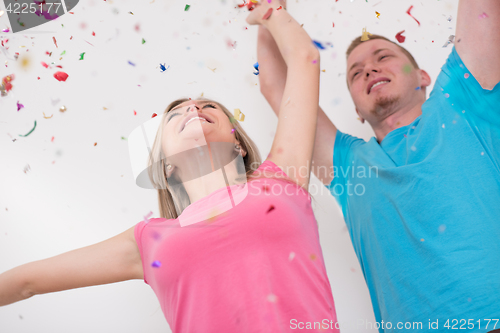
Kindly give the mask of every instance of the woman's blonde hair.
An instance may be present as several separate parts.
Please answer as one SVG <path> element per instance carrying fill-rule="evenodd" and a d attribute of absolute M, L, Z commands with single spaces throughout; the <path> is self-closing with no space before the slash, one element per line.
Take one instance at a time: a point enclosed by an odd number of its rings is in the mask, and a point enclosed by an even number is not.
<path fill-rule="evenodd" d="M 160 216 L 167 219 L 174 219 L 178 218 L 177 211 L 181 212 L 191 203 L 188 195 L 183 186 L 176 187 L 174 195 L 171 194 L 172 188 L 168 187 L 166 172 L 165 156 L 161 148 L 161 140 L 163 132 L 163 126 L 166 114 L 172 109 L 178 105 L 190 100 L 189 98 L 181 98 L 170 103 L 162 115 L 161 124 L 158 129 L 153 145 L 148 158 L 148 174 L 151 182 L 158 192 L 158 200 L 160 212 Z M 259 151 L 255 143 L 249 137 L 238 121 L 232 115 L 224 105 L 206 98 L 199 98 L 195 100 L 214 103 L 220 107 L 230 120 L 235 131 L 235 137 L 239 142 L 243 150 L 248 153 L 243 158 L 247 180 L 254 180 L 259 178 L 263 178 L 261 174 L 257 175 L 254 172 L 262 163 Z M 290 179 L 276 177 L 265 177 L 285 180 L 297 184 Z"/>

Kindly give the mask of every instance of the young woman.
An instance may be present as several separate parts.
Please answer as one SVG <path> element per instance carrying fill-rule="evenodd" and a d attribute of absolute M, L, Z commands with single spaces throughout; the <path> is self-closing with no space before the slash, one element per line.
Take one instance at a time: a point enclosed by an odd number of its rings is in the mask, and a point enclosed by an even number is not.
<path fill-rule="evenodd" d="M 151 182 L 158 191 L 161 218 L 143 221 L 123 233 L 103 242 L 54 257 L 17 267 L 0 275 L 0 307 L 39 294 L 142 278 L 156 293 L 165 316 L 173 332 L 282 332 L 298 329 L 337 332 L 334 302 L 323 259 L 317 227 L 307 191 L 309 180 L 319 96 L 319 54 L 308 35 L 286 11 L 278 8 L 283 4 L 276 0 L 266 0 L 254 8 L 246 20 L 250 25 L 260 24 L 266 27 L 274 37 L 289 70 L 275 137 L 268 158 L 261 165 L 257 148 L 234 118 L 222 104 L 206 99 L 195 100 L 183 99 L 172 102 L 163 114 L 151 152 L 148 173 Z M 244 170 L 239 170 L 238 157 Z"/>

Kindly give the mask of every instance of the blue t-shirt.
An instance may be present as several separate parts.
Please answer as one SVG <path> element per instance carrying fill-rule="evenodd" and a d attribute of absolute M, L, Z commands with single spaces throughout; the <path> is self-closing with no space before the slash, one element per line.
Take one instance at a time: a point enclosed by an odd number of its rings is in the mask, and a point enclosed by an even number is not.
<path fill-rule="evenodd" d="M 491 321 L 486 329 L 487 319 L 500 319 L 500 83 L 491 90 L 483 89 L 466 67 L 453 46 L 451 52 L 437 79 L 429 98 L 422 106 L 422 114 L 409 125 L 393 130 L 379 144 L 375 138 L 366 141 L 337 131 L 334 149 L 334 178 L 328 188 L 340 204 L 353 244 L 368 286 L 377 322 L 384 321 L 384 331 L 391 331 L 386 323 L 391 322 L 392 331 L 398 330 L 397 323 L 422 322 L 421 328 L 414 327 L 408 331 L 433 332 L 469 328 L 473 331 L 484 332 L 500 328 L 500 321 Z M 429 323 L 437 323 L 431 327 L 440 329 L 429 329 Z"/>

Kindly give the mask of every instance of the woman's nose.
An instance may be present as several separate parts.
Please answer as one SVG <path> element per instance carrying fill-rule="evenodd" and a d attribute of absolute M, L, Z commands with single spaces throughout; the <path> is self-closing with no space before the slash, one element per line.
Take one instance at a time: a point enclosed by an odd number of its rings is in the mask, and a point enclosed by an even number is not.
<path fill-rule="evenodd" d="M 187 112 L 193 111 L 197 111 L 197 112 L 199 111 L 199 107 L 196 105 L 190 105 L 192 106 L 188 106 Z"/>

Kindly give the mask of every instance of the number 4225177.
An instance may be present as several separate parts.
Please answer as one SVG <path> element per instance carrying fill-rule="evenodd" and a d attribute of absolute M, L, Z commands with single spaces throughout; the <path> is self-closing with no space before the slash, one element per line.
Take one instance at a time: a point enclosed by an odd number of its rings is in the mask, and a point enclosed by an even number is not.
<path fill-rule="evenodd" d="M 27 4 L 29 3 L 16 3 L 12 4 L 10 2 L 5 10 L 9 13 L 13 12 L 14 13 L 34 13 L 36 12 L 38 8 L 37 9 L 38 5 L 40 7 L 39 12 L 43 12 L 44 11 L 49 13 L 52 9 L 55 4 L 54 9 L 56 14 L 57 13 L 61 5 L 61 3 L 43 3 L 37 4 L 33 3 Z M 42 7 L 45 6 L 45 8 Z"/>

